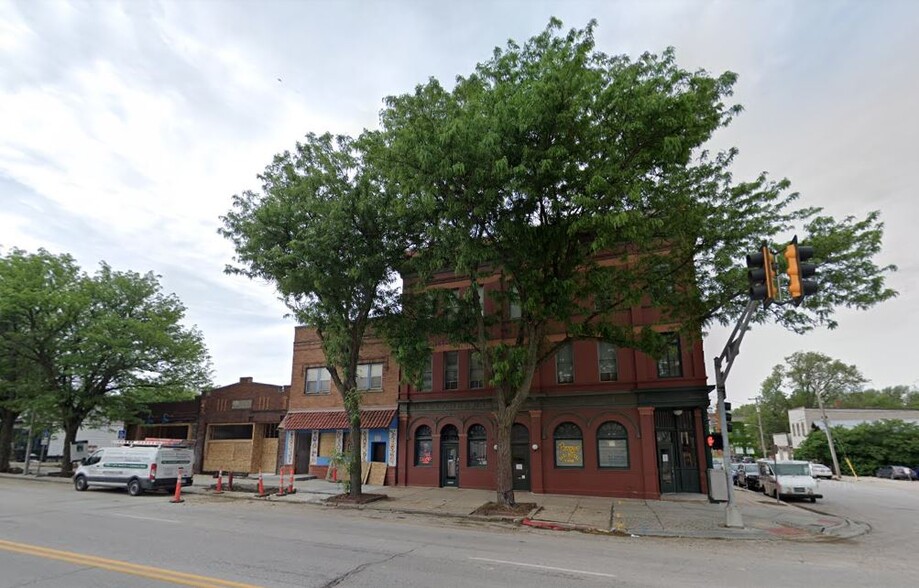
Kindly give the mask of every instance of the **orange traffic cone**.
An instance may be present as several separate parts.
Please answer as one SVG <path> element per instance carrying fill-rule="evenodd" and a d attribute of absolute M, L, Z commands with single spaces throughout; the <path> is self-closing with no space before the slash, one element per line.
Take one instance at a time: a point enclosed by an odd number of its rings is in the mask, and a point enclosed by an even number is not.
<path fill-rule="evenodd" d="M 216 494 L 221 494 L 223 493 L 222 486 L 222 471 L 221 469 L 218 473 L 217 483 L 216 484 L 216 488 L 213 493 Z"/>
<path fill-rule="evenodd" d="M 284 480 L 285 468 L 282 466 L 280 469 L 280 480 L 278 492 L 274 495 L 283 497 L 287 495 L 286 489 L 284 484 Z"/>
<path fill-rule="evenodd" d="M 258 493 L 254 497 L 267 497 L 268 495 L 264 490 L 264 488 L 262 472 L 260 470 L 258 481 Z"/>
<path fill-rule="evenodd" d="M 181 498 L 182 476 L 182 470 L 183 469 L 179 468 L 177 478 L 174 497 L 169 501 L 172 503 L 181 503 L 185 500 Z"/>

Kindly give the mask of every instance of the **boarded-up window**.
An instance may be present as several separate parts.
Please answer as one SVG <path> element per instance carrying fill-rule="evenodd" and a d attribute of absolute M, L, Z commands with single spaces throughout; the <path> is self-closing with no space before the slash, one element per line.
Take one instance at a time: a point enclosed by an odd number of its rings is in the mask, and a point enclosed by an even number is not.
<path fill-rule="evenodd" d="M 210 429 L 209 440 L 245 440 L 252 439 L 252 424 L 229 424 L 227 425 L 212 425 Z"/>
<path fill-rule="evenodd" d="M 336 433 L 332 430 L 327 432 L 321 432 L 319 436 L 319 440 L 318 457 L 330 457 L 336 449 Z"/>

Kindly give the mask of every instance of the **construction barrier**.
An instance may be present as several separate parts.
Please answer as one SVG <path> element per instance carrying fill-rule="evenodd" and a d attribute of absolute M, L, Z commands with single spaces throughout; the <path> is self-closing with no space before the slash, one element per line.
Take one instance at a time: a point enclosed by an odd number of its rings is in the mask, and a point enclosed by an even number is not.
<path fill-rule="evenodd" d="M 296 493 L 296 489 L 294 486 L 294 466 L 292 465 L 281 466 L 287 469 L 289 476 L 289 486 L 287 490 L 287 494 L 292 494 Z"/>
<path fill-rule="evenodd" d="M 285 477 L 285 468 L 282 466 L 279 471 L 280 475 L 280 479 L 279 486 L 278 490 L 275 496 L 282 497 L 287 495 L 286 488 L 284 483 Z"/>
<path fill-rule="evenodd" d="M 181 503 L 185 500 L 181 498 L 182 476 L 183 473 L 182 468 L 178 468 L 178 471 L 176 484 L 174 497 L 169 501 L 172 503 Z"/>
<path fill-rule="evenodd" d="M 267 497 L 270 495 L 264 491 L 263 475 L 261 471 L 259 471 L 258 484 L 258 493 L 254 496 L 261 498 Z"/>
<path fill-rule="evenodd" d="M 218 471 L 218 475 L 216 484 L 216 488 L 213 493 L 216 494 L 221 494 L 223 493 L 222 484 L 222 470 Z"/>

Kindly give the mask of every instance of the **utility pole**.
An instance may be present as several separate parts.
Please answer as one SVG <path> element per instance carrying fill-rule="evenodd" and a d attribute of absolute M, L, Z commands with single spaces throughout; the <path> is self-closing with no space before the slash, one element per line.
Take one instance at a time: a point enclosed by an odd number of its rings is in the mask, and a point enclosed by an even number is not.
<path fill-rule="evenodd" d="M 762 457 L 765 458 L 766 456 L 766 449 L 760 407 L 759 400 L 759 396 L 755 400 L 756 411 L 757 417 L 760 442 Z"/>
<path fill-rule="evenodd" d="M 816 395 L 820 409 L 822 413 L 822 420 L 824 424 L 824 431 L 826 435 L 833 463 L 834 473 L 837 479 L 841 479 L 841 471 L 837 457 L 830 427 L 830 423 L 827 416 L 822 396 L 818 389 Z"/>
<path fill-rule="evenodd" d="M 748 304 L 729 338 L 721 354 L 714 358 L 717 396 L 717 408 L 721 429 L 723 445 L 723 465 L 727 491 L 726 522 L 727 527 L 743 528 L 743 524 L 741 512 L 734 499 L 733 483 L 731 477 L 731 449 L 728 437 L 728 426 L 725 408 L 726 388 L 725 383 L 735 358 L 740 352 L 740 345 L 750 320 L 759 302 L 752 299 Z"/>

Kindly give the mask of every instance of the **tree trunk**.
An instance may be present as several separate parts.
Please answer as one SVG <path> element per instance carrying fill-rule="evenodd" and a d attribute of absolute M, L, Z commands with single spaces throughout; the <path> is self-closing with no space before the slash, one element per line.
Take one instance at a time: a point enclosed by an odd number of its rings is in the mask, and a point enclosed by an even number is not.
<path fill-rule="evenodd" d="M 0 409 L 0 472 L 8 472 L 10 468 L 14 425 L 19 413 L 6 409 Z"/>
<path fill-rule="evenodd" d="M 71 461 L 70 452 L 71 444 L 75 442 L 76 435 L 79 429 L 80 423 L 74 420 L 69 420 L 64 423 L 65 436 L 62 450 L 61 477 L 70 477 L 73 473 L 73 469 Z"/>
<path fill-rule="evenodd" d="M 361 469 L 362 465 L 360 415 L 359 417 L 359 410 L 356 418 L 352 417 L 350 419 L 351 424 L 349 444 L 351 445 L 349 470 L 350 488 L 350 496 L 356 499 L 361 496 L 362 488 Z"/>
<path fill-rule="evenodd" d="M 496 503 L 500 505 L 512 506 L 516 504 L 513 486 L 513 476 L 511 460 L 511 432 L 514 421 L 516 415 L 508 407 L 499 405 L 496 411 L 497 423 L 496 433 L 497 453 L 496 488 Z"/>

